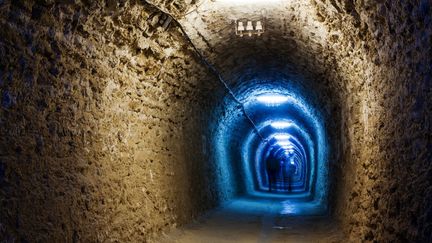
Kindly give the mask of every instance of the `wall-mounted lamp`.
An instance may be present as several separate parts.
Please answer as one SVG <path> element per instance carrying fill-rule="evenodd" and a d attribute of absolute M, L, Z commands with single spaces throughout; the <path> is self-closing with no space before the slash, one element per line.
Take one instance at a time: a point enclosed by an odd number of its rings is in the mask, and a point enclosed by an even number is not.
<path fill-rule="evenodd" d="M 243 19 L 241 20 L 236 20 L 235 24 L 236 28 L 235 30 L 237 35 L 241 37 L 242 37 L 246 34 L 250 37 L 254 35 L 260 36 L 263 32 L 264 34 L 264 29 L 263 20 L 258 20 L 256 21 Z"/>

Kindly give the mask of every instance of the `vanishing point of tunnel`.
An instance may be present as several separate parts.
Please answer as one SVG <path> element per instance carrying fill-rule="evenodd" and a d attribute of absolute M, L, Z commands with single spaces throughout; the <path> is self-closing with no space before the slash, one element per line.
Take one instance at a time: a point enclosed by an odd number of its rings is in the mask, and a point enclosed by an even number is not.
<path fill-rule="evenodd" d="M 0 0 L 0 243 L 22 242 L 198 242 L 432 242 L 432 0 L 60 0 Z"/>

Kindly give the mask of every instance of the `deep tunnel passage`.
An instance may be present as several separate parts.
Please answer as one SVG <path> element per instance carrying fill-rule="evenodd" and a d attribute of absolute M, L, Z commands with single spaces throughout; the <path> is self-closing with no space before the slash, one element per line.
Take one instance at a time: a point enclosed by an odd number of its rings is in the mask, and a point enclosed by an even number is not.
<path fill-rule="evenodd" d="M 402 1 L 304 0 L 294 1 L 272 0 L 246 0 L 152 1 L 129 0 L 73 1 L 0 0 L 0 242 L 336 242 L 432 242 L 432 144 L 431 140 L 432 74 L 432 3 L 428 0 Z"/>
<path fill-rule="evenodd" d="M 316 117 L 314 113 L 318 114 L 317 109 L 305 103 L 295 91 L 299 89 L 287 84 L 284 90 L 283 86 L 290 80 L 260 82 L 256 88 L 252 82 L 244 82 L 250 85 L 242 94 L 237 95 L 245 107 L 245 111 L 253 121 L 253 125 L 243 116 L 226 117 L 221 120 L 215 140 L 225 142 L 215 147 L 218 151 L 218 160 L 227 163 L 236 163 L 232 165 L 224 165 L 223 168 L 229 168 L 242 172 L 235 175 L 242 179 L 238 183 L 244 193 L 251 194 L 255 192 L 269 190 L 269 175 L 266 166 L 270 153 L 277 153 L 278 168 L 276 178 L 276 191 L 283 192 L 297 192 L 306 197 L 314 198 L 320 201 L 325 201 L 327 197 L 328 184 L 327 145 L 321 117 Z M 293 190 L 288 190 L 287 174 L 290 167 L 296 167 L 297 173 L 294 172 L 297 179 L 293 182 Z M 236 105 L 236 101 L 231 104 L 227 104 L 228 108 Z M 227 181 L 225 186 L 232 187 L 231 182 Z M 230 171 L 224 171 L 222 175 L 228 175 Z"/>

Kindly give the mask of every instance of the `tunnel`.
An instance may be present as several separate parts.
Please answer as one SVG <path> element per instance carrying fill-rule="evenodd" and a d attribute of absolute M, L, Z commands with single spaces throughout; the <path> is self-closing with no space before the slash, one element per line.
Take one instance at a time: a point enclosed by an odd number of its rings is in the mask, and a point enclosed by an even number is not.
<path fill-rule="evenodd" d="M 216 161 L 220 161 L 225 169 L 223 175 L 230 174 L 230 171 L 234 171 L 232 178 L 226 178 L 225 183 L 222 187 L 233 188 L 235 183 L 240 193 L 251 195 L 270 190 L 269 182 L 268 159 L 272 153 L 281 160 L 286 160 L 282 170 L 276 173 L 276 184 L 275 193 L 289 194 L 293 192 L 305 198 L 311 198 L 316 197 L 320 202 L 326 198 L 328 187 L 327 143 L 321 117 L 316 117 L 319 113 L 316 109 L 307 104 L 293 81 L 289 81 L 288 77 L 280 77 L 272 73 L 273 77 L 257 77 L 253 80 L 241 81 L 241 86 L 233 90 L 234 97 L 228 96 L 224 106 L 228 110 L 235 110 L 240 104 L 241 109 L 237 111 L 238 115 L 229 114 L 221 118 L 218 124 L 217 133 L 214 138 L 217 155 Z M 293 167 L 292 190 L 288 190 L 288 165 Z M 221 182 L 225 181 L 221 178 Z"/>
<path fill-rule="evenodd" d="M 343 0 L 163 0 L 63 0 L 0 0 L 0 242 L 432 242 L 432 127 L 432 2 L 428 0 L 397 1 Z"/>

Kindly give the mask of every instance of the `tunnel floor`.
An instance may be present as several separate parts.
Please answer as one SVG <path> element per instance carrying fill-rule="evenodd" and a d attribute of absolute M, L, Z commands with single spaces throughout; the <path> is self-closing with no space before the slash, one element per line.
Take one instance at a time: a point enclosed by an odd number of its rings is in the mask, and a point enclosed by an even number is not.
<path fill-rule="evenodd" d="M 163 237 L 159 242 L 174 242 L 178 243 L 203 242 L 209 243 L 218 242 L 343 242 L 344 238 L 337 224 L 326 216 L 319 216 L 321 209 L 315 204 L 296 199 L 286 199 L 276 195 L 271 197 L 260 197 L 254 196 L 242 197 L 229 201 L 222 206 L 216 209 L 211 211 L 191 224 L 179 229 L 173 231 Z"/>

